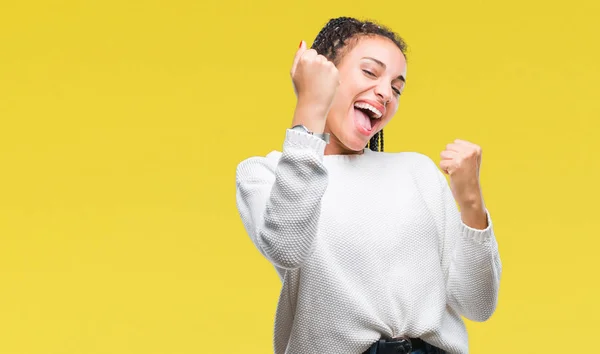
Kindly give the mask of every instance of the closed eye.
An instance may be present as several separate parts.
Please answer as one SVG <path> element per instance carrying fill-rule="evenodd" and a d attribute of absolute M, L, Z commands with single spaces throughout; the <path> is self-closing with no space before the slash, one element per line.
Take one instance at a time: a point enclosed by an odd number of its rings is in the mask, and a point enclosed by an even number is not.
<path fill-rule="evenodd" d="M 368 70 L 364 69 L 362 69 L 363 73 L 374 78 L 378 77 L 372 72 Z M 402 94 L 400 90 L 394 87 L 392 87 L 393 91 L 395 92 L 396 96 L 401 96 L 401 94 Z"/>
<path fill-rule="evenodd" d="M 367 70 L 363 69 L 362 71 L 366 74 L 372 77 L 376 77 L 377 76 L 373 73 Z"/>

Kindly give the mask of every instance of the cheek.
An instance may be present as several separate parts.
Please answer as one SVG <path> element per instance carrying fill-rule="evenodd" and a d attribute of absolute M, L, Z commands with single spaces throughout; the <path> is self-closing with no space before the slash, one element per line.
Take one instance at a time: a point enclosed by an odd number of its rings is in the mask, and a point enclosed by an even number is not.
<path fill-rule="evenodd" d="M 349 109 L 352 105 L 352 97 L 347 87 L 340 86 L 337 92 L 332 106 L 332 110 L 335 110 L 336 116 L 344 116 L 348 114 Z"/>
<path fill-rule="evenodd" d="M 340 87 L 335 95 L 334 100 L 327 119 L 328 125 L 334 134 L 339 134 L 343 128 L 347 123 L 349 117 L 349 113 L 350 99 L 348 95 L 348 92 L 344 90 L 344 88 Z"/>
<path fill-rule="evenodd" d="M 396 113 L 399 107 L 399 100 L 396 100 L 389 108 L 389 118 L 393 117 Z"/>

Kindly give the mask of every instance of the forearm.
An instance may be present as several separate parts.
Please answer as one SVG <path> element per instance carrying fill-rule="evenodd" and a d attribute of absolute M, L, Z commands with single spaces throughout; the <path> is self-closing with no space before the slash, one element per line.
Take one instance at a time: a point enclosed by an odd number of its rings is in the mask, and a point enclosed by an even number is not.
<path fill-rule="evenodd" d="M 483 321 L 490 317 L 496 308 L 501 270 L 501 264 L 492 221 L 485 207 L 480 193 L 472 197 L 461 200 L 458 206 L 448 185 L 443 175 L 438 173 L 439 182 L 442 190 L 443 210 L 443 253 L 442 262 L 447 278 L 447 299 L 450 306 L 461 315 L 475 321 Z"/>
<path fill-rule="evenodd" d="M 488 215 L 484 209 L 484 217 L 486 226 L 482 229 L 477 229 L 469 226 L 464 223 L 458 225 L 458 238 L 449 267 L 448 286 L 449 302 L 460 314 L 474 321 L 485 321 L 492 315 L 496 308 L 501 274 L 501 264 L 497 244 Z"/>
<path fill-rule="evenodd" d="M 256 167 L 250 162 L 238 170 L 238 208 L 247 231 L 260 252 L 275 265 L 282 268 L 290 269 L 299 267 L 311 255 L 318 228 L 322 196 L 325 192 L 328 181 L 327 172 L 322 162 L 324 145 L 323 141 L 310 135 L 288 130 L 282 154 L 271 174 L 252 172 Z"/>
<path fill-rule="evenodd" d="M 322 107 L 317 104 L 303 101 L 300 98 L 295 108 L 292 126 L 299 125 L 305 126 L 309 131 L 320 134 L 324 132 L 326 123 L 326 118 L 328 111 L 326 107 Z"/>
<path fill-rule="evenodd" d="M 459 207 L 461 215 L 461 219 L 463 223 L 471 228 L 481 230 L 488 228 L 488 222 L 486 213 L 483 201 L 477 201 L 472 203 L 461 205 Z"/>

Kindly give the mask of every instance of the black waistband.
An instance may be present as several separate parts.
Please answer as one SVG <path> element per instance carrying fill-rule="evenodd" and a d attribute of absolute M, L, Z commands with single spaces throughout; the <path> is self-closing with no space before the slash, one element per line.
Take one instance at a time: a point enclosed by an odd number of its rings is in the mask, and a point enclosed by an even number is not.
<path fill-rule="evenodd" d="M 398 339 L 381 339 L 376 342 L 366 351 L 362 354 L 408 354 L 416 350 L 421 350 L 426 353 L 442 354 L 445 352 L 440 349 L 428 344 L 419 338 L 414 338 L 407 339 L 402 338 Z"/>

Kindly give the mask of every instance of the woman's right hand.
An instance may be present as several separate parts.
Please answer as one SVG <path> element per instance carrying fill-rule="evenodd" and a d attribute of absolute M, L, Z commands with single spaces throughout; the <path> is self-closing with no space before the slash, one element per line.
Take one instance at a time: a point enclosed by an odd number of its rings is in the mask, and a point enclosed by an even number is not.
<path fill-rule="evenodd" d="M 294 59 L 293 65 L 291 71 L 291 76 L 294 88 L 298 101 L 298 105 L 309 110 L 317 117 L 325 120 L 330 109 L 334 98 L 340 83 L 338 70 L 332 62 L 322 55 L 320 55 L 313 49 L 306 49 L 306 43 L 302 41 Z"/>

